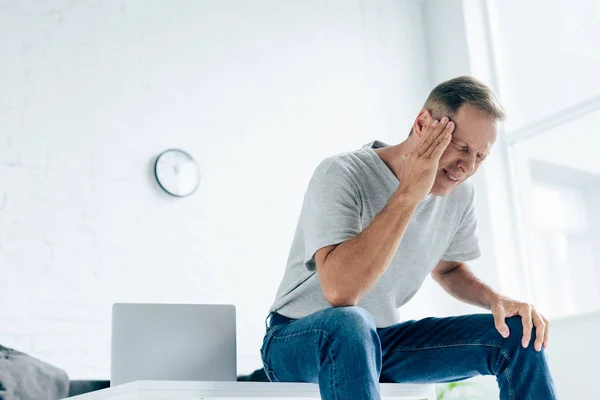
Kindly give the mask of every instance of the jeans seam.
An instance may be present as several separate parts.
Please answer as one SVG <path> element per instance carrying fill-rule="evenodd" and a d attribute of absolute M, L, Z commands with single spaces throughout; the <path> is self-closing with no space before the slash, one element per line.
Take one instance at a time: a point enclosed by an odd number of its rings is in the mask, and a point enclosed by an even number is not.
<path fill-rule="evenodd" d="M 482 346 L 498 348 L 503 357 L 508 361 L 508 365 L 505 371 L 505 374 L 508 374 L 507 380 L 508 382 L 511 399 L 515 399 L 514 390 L 512 380 L 512 376 L 510 372 L 510 364 L 512 360 L 509 354 L 503 346 L 493 342 L 472 342 L 460 342 L 454 343 L 450 345 L 441 345 L 419 346 L 397 348 L 391 351 L 393 352 L 406 351 L 416 351 L 443 348 L 466 346 Z"/>
<path fill-rule="evenodd" d="M 274 379 L 274 381 L 278 382 L 280 381 L 275 373 L 272 369 L 270 365 L 265 359 L 265 358 L 262 353 L 261 356 L 262 361 L 263 365 L 263 368 L 267 376 L 268 380 L 272 382 Z M 273 377 L 273 380 L 271 378 L 270 373 Z"/>
<path fill-rule="evenodd" d="M 287 339 L 311 333 L 319 333 L 323 334 L 328 342 L 331 343 L 327 336 L 327 332 L 323 330 L 319 329 L 311 329 L 313 330 L 308 330 L 292 334 L 282 335 L 279 337 L 277 337 L 273 334 L 271 339 L 278 339 L 276 340 L 283 339 Z"/>
<path fill-rule="evenodd" d="M 335 365 L 334 358 L 330 351 L 328 351 L 328 356 L 330 360 L 332 367 L 332 373 L 333 379 L 331 379 L 332 391 L 335 400 L 338 400 L 339 398 L 336 387 L 336 378 L 335 378 L 337 375 Z M 331 340 L 330 340 L 327 332 L 326 331 L 317 329 L 318 330 L 312 330 L 312 332 L 319 332 L 323 335 L 324 339 L 328 342 L 330 349 L 333 348 L 333 344 Z"/>
<path fill-rule="evenodd" d="M 331 379 L 332 391 L 335 400 L 339 400 L 339 396 L 337 394 L 336 385 L 336 381 L 335 376 L 336 376 L 334 359 L 330 351 L 328 353 L 332 367 L 332 371 L 333 379 Z M 326 333 L 324 333 L 325 335 L 325 340 L 327 340 L 331 347 L 331 342 L 328 337 Z"/>
<path fill-rule="evenodd" d="M 269 380 L 269 381 L 273 382 L 273 381 L 277 382 L 281 382 L 280 381 L 275 373 L 266 362 L 263 361 L 263 366 Z M 271 375 L 273 378 L 273 380 L 271 380 Z"/>
<path fill-rule="evenodd" d="M 392 352 L 405 351 L 415 351 L 431 349 L 443 348 L 465 346 L 480 346 L 495 347 L 500 349 L 503 356 L 508 359 L 510 363 L 511 359 L 508 353 L 503 346 L 493 342 L 457 342 L 452 344 L 446 345 L 441 345 L 417 346 L 403 347 L 392 350 Z"/>
<path fill-rule="evenodd" d="M 504 373 L 508 382 L 510 398 L 513 400 L 517 398 L 516 397 L 513 389 L 512 378 L 512 374 L 510 370 L 510 366 L 507 366 L 507 367 Z"/>

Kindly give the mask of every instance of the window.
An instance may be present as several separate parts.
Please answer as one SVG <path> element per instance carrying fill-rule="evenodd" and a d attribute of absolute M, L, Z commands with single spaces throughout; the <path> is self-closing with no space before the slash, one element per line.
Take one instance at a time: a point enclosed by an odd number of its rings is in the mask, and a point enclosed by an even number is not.
<path fill-rule="evenodd" d="M 506 127 L 509 134 L 523 127 L 541 123 L 547 118 L 586 100 L 600 95 L 600 80 L 597 75 L 600 70 L 600 52 L 597 47 L 600 43 L 600 25 L 593 16 L 600 16 L 600 3 L 596 0 L 579 0 L 576 6 L 571 2 L 563 0 L 559 1 L 531 0 L 525 2 L 518 0 L 496 0 L 494 13 L 497 19 L 497 40 L 498 68 L 502 97 L 508 112 Z"/>
<path fill-rule="evenodd" d="M 596 50 L 600 39 L 600 27 L 592 24 L 593 20 L 582 15 L 600 15 L 600 2 L 587 0 L 574 7 L 565 1 L 553 3 L 553 7 L 545 7 L 545 2 L 538 0 L 524 3 L 513 0 L 496 2 L 498 59 L 497 65 L 500 94 L 508 112 L 505 128 L 517 202 L 521 239 L 526 261 L 526 272 L 533 301 L 549 317 L 553 318 L 600 310 L 600 83 L 596 71 L 600 70 L 600 53 Z M 529 18 L 544 9 L 544 18 L 536 18 L 534 30 Z"/>

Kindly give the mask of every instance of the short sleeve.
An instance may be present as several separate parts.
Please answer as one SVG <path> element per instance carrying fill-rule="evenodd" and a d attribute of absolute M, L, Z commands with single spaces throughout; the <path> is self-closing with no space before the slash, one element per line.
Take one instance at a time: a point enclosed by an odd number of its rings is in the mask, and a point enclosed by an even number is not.
<path fill-rule="evenodd" d="M 362 231 L 359 195 L 345 177 L 338 172 L 334 173 L 330 167 L 323 171 L 318 171 L 313 177 L 306 192 L 300 217 L 300 231 L 304 245 L 304 264 L 308 270 L 314 271 L 316 267 L 314 257 L 315 253 L 320 249 L 327 246 L 339 244 L 358 235 Z"/>
<path fill-rule="evenodd" d="M 473 260 L 479 257 L 481 254 L 477 232 L 477 219 L 475 209 L 474 192 L 474 188 L 471 188 L 469 203 L 466 208 L 458 228 L 453 238 L 442 259 L 446 261 L 464 262 Z"/>

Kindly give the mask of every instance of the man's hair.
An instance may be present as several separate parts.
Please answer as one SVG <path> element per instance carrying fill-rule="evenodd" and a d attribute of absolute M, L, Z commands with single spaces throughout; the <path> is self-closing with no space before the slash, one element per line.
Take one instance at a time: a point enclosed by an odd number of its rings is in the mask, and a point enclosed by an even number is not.
<path fill-rule="evenodd" d="M 489 87 L 473 77 L 467 76 L 461 76 L 441 83 L 434 88 L 428 97 L 423 108 L 429 110 L 435 119 L 440 119 L 444 116 L 451 116 L 457 113 L 459 109 L 462 105 L 467 104 L 487 114 L 491 117 L 500 120 L 504 119 L 505 111 L 495 95 Z"/>

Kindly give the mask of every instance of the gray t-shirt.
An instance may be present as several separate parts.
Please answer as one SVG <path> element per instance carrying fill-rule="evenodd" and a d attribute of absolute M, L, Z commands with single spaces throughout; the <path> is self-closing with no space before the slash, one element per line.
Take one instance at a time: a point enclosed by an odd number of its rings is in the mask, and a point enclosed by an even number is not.
<path fill-rule="evenodd" d="M 307 189 L 284 275 L 271 310 L 291 318 L 301 318 L 331 306 L 324 297 L 317 274 L 314 256 L 317 250 L 330 245 L 335 245 L 352 238 L 365 229 L 386 204 L 399 185 L 399 181 L 373 149 L 387 146 L 376 140 L 357 151 L 337 155 L 326 159 L 316 169 Z M 474 189 L 470 182 L 464 182 L 446 197 L 428 195 L 417 207 L 394 256 L 385 272 L 357 304 L 372 314 L 378 327 L 386 327 L 398 323 L 400 318 L 398 309 L 413 297 L 427 276 L 440 260 L 463 262 L 478 258 L 480 253 L 476 232 L 476 217 L 474 209 Z"/>

